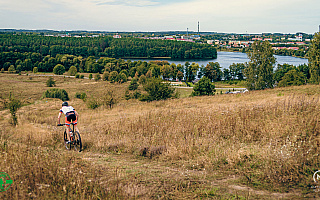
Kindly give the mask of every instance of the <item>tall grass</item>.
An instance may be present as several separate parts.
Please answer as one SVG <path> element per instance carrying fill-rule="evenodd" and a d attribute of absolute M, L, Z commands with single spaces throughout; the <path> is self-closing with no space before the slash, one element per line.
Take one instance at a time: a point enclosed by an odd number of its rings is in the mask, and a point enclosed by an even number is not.
<path fill-rule="evenodd" d="M 62 139 L 63 128 L 56 127 L 57 117 L 62 101 L 55 99 L 47 99 L 39 100 L 46 86 L 37 82 L 26 82 L 37 89 L 23 90 L 27 78 L 22 78 L 11 87 L 0 87 L 1 92 L 7 93 L 11 90 L 22 92 L 16 95 L 25 105 L 17 113 L 19 124 L 15 129 L 11 128 L 8 122 L 11 114 L 6 110 L 1 110 L 0 126 L 4 127 L 0 133 L 0 160 L 5 161 L 0 165 L 0 170 L 8 173 L 15 182 L 7 193 L 0 193 L 0 198 L 22 199 L 35 198 L 43 199 L 60 198 L 76 199 L 137 198 L 231 198 L 235 197 L 221 195 L 230 192 L 226 183 L 219 182 L 222 186 L 213 188 L 212 184 L 217 176 L 223 177 L 235 175 L 237 184 L 247 185 L 253 188 L 267 191 L 290 192 L 291 190 L 311 196 L 318 196 L 309 187 L 315 184 L 312 179 L 313 173 L 319 169 L 319 98 L 320 90 L 318 86 L 304 86 L 252 92 L 247 94 L 186 98 L 146 103 L 135 100 L 122 100 L 128 84 L 122 85 L 76 79 L 72 80 L 57 78 L 58 86 L 66 90 L 73 98 L 77 92 L 85 92 L 89 97 L 102 98 L 111 88 L 120 100 L 112 110 L 104 104 L 92 111 L 81 99 L 74 98 L 68 102 L 80 113 L 79 128 L 85 147 L 81 155 L 64 150 Z M 13 81 L 10 76 L 0 75 L 0 86 Z M 34 77 L 33 81 L 44 81 L 47 79 Z M 184 175 L 185 171 L 194 172 L 189 176 Z M 103 157 L 103 161 L 91 157 Z M 112 155 L 119 155 L 116 160 Z M 137 163 L 141 164 L 141 168 L 137 167 Z"/>

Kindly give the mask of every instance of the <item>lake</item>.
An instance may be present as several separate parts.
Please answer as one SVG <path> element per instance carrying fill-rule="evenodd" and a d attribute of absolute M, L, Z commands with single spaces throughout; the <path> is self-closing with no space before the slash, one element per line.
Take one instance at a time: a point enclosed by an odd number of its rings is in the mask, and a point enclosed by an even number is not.
<path fill-rule="evenodd" d="M 222 68 L 229 68 L 230 65 L 234 63 L 244 63 L 249 61 L 247 57 L 247 54 L 239 52 L 218 52 L 217 55 L 218 53 L 217 59 L 194 60 L 180 60 L 160 59 L 144 59 L 142 60 L 147 62 L 155 60 L 165 60 L 169 62 L 170 63 L 180 64 L 184 65 L 186 61 L 190 63 L 194 62 L 199 64 L 200 66 L 202 65 L 206 66 L 209 62 L 218 62 Z M 308 64 L 308 59 L 299 58 L 290 56 L 281 56 L 275 55 L 275 56 L 277 63 L 275 64 L 283 64 L 285 63 L 290 64 L 296 66 L 303 64 Z M 130 59 L 132 61 L 136 61 L 141 60 L 143 59 Z"/>

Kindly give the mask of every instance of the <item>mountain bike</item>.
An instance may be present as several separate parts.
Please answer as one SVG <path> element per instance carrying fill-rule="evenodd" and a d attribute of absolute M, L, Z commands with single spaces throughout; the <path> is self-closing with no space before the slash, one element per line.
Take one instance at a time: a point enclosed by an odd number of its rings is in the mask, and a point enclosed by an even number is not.
<path fill-rule="evenodd" d="M 82 144 L 81 137 L 79 133 L 79 132 L 74 130 L 74 123 L 71 123 L 72 127 L 71 129 L 69 125 L 70 136 L 69 134 L 69 137 L 65 129 L 64 134 L 64 142 L 66 149 L 71 150 L 72 146 L 74 149 L 75 150 L 81 152 L 82 148 Z M 63 126 L 66 124 L 58 124 L 58 126 Z M 70 141 L 69 139 L 70 137 Z"/>

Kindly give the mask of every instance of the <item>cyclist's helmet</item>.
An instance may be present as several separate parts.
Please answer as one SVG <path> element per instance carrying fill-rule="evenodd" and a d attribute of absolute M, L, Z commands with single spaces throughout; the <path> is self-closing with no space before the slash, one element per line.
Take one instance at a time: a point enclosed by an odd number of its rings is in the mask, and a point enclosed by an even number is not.
<path fill-rule="evenodd" d="M 63 101 L 62 106 L 68 106 L 68 102 L 64 102 Z"/>

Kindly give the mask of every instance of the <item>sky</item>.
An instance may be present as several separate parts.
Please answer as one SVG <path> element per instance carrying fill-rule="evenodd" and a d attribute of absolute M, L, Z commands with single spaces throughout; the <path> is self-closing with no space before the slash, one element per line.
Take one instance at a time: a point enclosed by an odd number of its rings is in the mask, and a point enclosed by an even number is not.
<path fill-rule="evenodd" d="M 319 10 L 320 4 L 320 0 L 0 0 L 0 29 L 28 29 L 73 30 L 135 32 L 142 31 L 146 32 L 163 31 L 187 31 L 197 31 L 198 27 L 198 20 L 200 23 L 200 32 L 239 33 L 292 33 L 303 32 L 312 34 L 319 31 L 320 19 L 320 14 Z"/>

